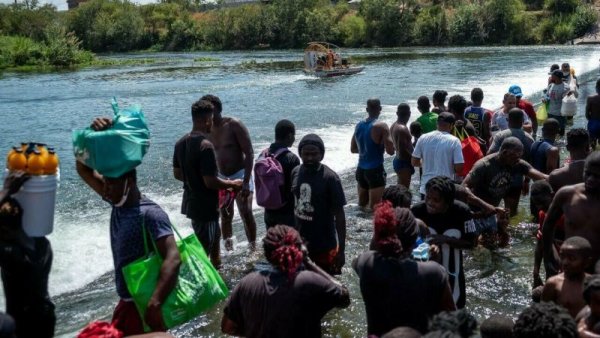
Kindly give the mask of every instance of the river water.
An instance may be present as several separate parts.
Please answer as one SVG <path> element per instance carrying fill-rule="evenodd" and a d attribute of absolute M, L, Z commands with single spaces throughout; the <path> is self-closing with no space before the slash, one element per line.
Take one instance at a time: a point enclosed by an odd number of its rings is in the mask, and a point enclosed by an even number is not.
<path fill-rule="evenodd" d="M 340 173 L 349 203 L 346 209 L 348 220 L 347 263 L 366 249 L 372 227 L 370 217 L 357 211 L 353 169 L 358 158 L 348 152 L 354 124 L 365 115 L 365 102 L 370 97 L 380 97 L 383 107 L 382 119 L 390 124 L 395 118 L 395 107 L 401 102 L 408 102 L 413 110 L 412 121 L 417 117 L 416 100 L 421 94 L 430 96 L 437 88 L 468 97 L 473 86 L 481 87 L 485 94 L 484 107 L 500 107 L 503 94 L 511 84 L 517 83 L 532 101 L 537 102 L 546 83 L 549 66 L 554 63 L 570 62 L 583 82 L 579 102 L 582 113 L 586 95 L 594 93 L 592 81 L 598 77 L 599 50 L 595 47 L 550 46 L 543 47 L 434 48 L 349 50 L 366 68 L 360 75 L 333 79 L 317 79 L 300 72 L 302 51 L 278 51 L 116 55 L 109 58 L 160 58 L 166 61 L 143 66 L 117 67 L 48 74 L 0 74 L 0 149 L 8 150 L 11 145 L 24 141 L 34 140 L 55 146 L 61 159 L 61 176 L 54 233 L 49 236 L 54 250 L 54 262 L 50 280 L 50 292 L 57 306 L 57 336 L 72 337 L 91 320 L 109 319 L 117 299 L 114 289 L 108 228 L 110 209 L 82 183 L 75 173 L 71 142 L 71 130 L 89 125 L 93 117 L 111 115 L 110 98 L 116 96 L 122 106 L 135 103 L 141 104 L 149 122 L 152 133 L 152 145 L 138 174 L 141 190 L 165 209 L 173 222 L 186 234 L 191 233 L 190 222 L 178 213 L 181 197 L 181 184 L 172 177 L 171 162 L 173 146 L 177 139 L 191 128 L 190 105 L 201 96 L 208 93 L 218 94 L 224 104 L 224 115 L 239 117 L 248 126 L 256 153 L 272 141 L 274 124 L 285 117 L 297 125 L 297 141 L 306 133 L 317 133 L 324 139 L 326 150 L 324 163 Z M 525 198 L 520 215 L 514 221 L 511 248 L 494 252 L 480 249 L 466 254 L 465 267 L 467 274 L 467 306 L 480 320 L 495 312 L 516 316 L 529 302 L 530 275 L 533 258 L 532 224 L 518 222 L 529 217 Z M 330 337 L 358 337 L 366 335 L 366 321 L 357 278 L 348 263 L 340 279 L 351 289 L 352 303 L 348 309 L 330 312 L 324 319 L 324 335 Z M 238 243 L 235 251 L 224 258 L 223 277 L 231 287 L 261 258 L 260 252 L 249 255 L 240 223 L 237 219 L 234 228 Z M 178 337 L 221 336 L 219 326 L 222 309 L 222 303 L 208 313 L 172 332 Z M 261 209 L 255 208 L 260 237 L 264 232 Z M 390 159 L 386 159 L 389 184 L 395 183 Z M 574 120 L 575 126 L 585 126 L 581 112 Z M 419 182 L 413 179 L 412 190 L 416 191 Z M 199 61 L 202 57 L 216 61 Z"/>

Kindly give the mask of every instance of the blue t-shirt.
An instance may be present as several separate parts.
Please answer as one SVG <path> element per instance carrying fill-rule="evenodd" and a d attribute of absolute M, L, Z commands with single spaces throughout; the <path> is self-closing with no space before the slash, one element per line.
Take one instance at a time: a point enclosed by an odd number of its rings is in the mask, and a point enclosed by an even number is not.
<path fill-rule="evenodd" d="M 115 280 L 117 292 L 120 298 L 125 299 L 130 299 L 131 295 L 129 293 L 123 275 L 122 268 L 128 264 L 144 256 L 145 255 L 144 242 L 142 235 L 142 216 L 144 218 L 146 233 L 150 233 L 154 241 L 166 236 L 173 234 L 170 221 L 168 215 L 157 204 L 145 197 L 142 197 L 138 206 L 130 207 L 113 207 L 110 222 L 111 249 L 112 249 L 115 272 Z M 153 251 L 153 247 L 148 237 L 148 246 L 150 251 Z"/>

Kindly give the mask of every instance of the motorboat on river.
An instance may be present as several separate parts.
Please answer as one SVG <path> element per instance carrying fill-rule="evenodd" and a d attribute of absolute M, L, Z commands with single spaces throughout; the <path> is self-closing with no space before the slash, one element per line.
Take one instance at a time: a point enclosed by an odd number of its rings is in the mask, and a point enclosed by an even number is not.
<path fill-rule="evenodd" d="M 361 66 L 351 65 L 350 60 L 343 57 L 338 46 L 325 42 L 310 42 L 304 52 L 304 72 L 319 77 L 331 77 L 356 74 L 360 72 L 365 68 Z"/>

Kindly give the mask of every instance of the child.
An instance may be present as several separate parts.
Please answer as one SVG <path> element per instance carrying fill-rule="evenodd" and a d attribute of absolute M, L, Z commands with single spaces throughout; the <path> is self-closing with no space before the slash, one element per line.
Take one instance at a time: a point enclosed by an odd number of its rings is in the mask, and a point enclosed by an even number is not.
<path fill-rule="evenodd" d="M 579 315 L 584 317 L 580 319 L 578 325 L 580 337 L 597 337 L 600 332 L 600 275 L 593 275 L 585 281 L 583 291 L 583 297 L 587 305 L 585 310 Z"/>
<path fill-rule="evenodd" d="M 534 289 L 543 285 L 539 272 L 542 260 L 543 252 L 542 227 L 545 219 L 545 215 L 551 203 L 555 193 L 549 183 L 545 180 L 540 180 L 533 183 L 531 187 L 531 199 L 530 203 L 538 210 L 538 215 L 539 225 L 536 236 L 537 241 L 535 250 L 533 274 L 533 287 Z M 564 215 L 559 221 L 555 234 L 555 241 L 556 255 L 561 244 L 564 239 Z"/>
<path fill-rule="evenodd" d="M 573 318 L 584 308 L 585 302 L 582 296 L 584 279 L 590 275 L 585 272 L 587 267 L 591 264 L 591 253 L 592 249 L 589 241 L 582 237 L 575 236 L 569 238 L 562 243 L 560 250 L 560 262 L 563 272 L 550 278 L 544 286 L 542 294 L 542 301 L 547 302 L 551 301 L 562 306 L 567 309 Z"/>

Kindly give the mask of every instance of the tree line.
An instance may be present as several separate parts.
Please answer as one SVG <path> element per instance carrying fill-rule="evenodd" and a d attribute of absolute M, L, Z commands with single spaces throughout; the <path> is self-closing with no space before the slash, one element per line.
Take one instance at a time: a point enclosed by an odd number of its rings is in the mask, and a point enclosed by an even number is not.
<path fill-rule="evenodd" d="M 25 2 L 0 6 L 0 65 L 13 63 L 22 64 L 28 60 L 41 60 L 58 66 L 73 63 L 83 62 L 93 56 L 87 52 L 120 52 L 140 50 L 165 51 L 198 50 L 226 50 L 264 48 L 300 48 L 310 41 L 329 41 L 344 47 L 371 47 L 471 45 L 538 44 L 563 43 L 583 34 L 597 23 L 597 14 L 587 0 L 362 0 L 356 8 L 342 1 L 335 4 L 328 0 L 274 0 L 267 4 L 261 3 L 243 5 L 238 7 L 205 8 L 194 0 L 168 0 L 146 5 L 136 5 L 126 0 L 91 0 L 68 12 L 60 12 L 50 5 L 39 6 L 35 0 Z"/>

